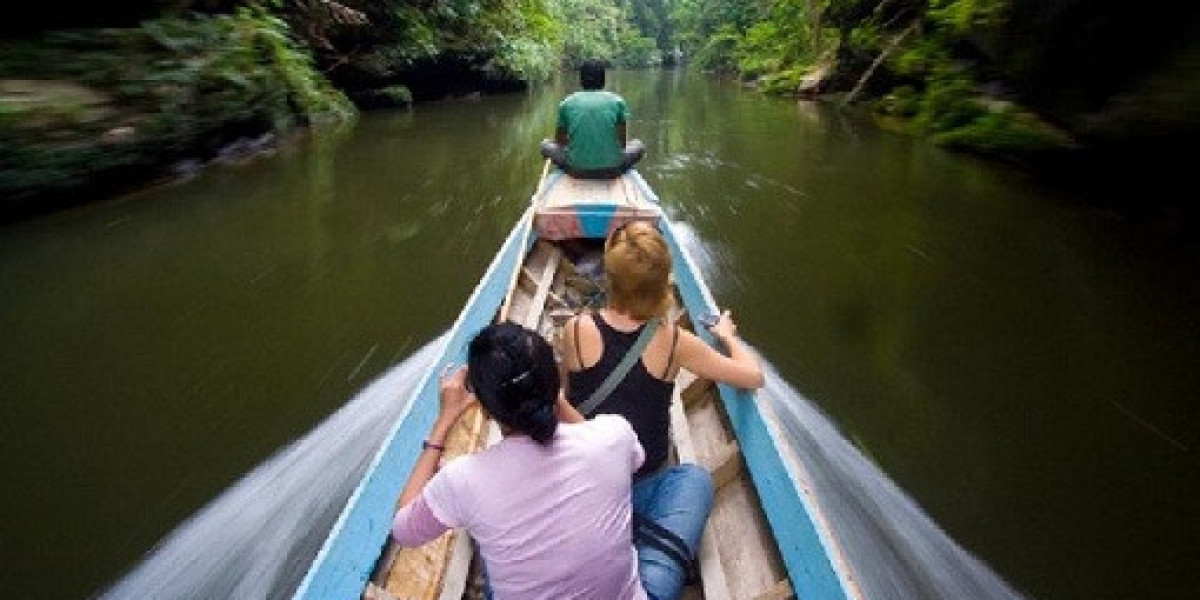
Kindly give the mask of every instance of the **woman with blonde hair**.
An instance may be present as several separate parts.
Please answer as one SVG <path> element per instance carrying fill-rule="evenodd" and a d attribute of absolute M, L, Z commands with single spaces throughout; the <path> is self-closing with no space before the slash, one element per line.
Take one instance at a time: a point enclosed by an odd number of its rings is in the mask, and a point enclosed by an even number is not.
<path fill-rule="evenodd" d="M 654 224 L 634 220 L 615 229 L 606 240 L 603 262 L 607 286 L 607 305 L 600 310 L 578 314 L 565 324 L 560 350 L 567 381 L 566 399 L 576 410 L 563 410 L 568 421 L 600 414 L 617 414 L 628 419 L 645 451 L 645 462 L 635 474 L 632 494 L 640 577 L 648 595 L 656 600 L 677 599 L 688 576 L 713 499 L 713 484 L 708 471 L 692 463 L 667 467 L 670 440 L 669 411 L 676 376 L 680 367 L 709 380 L 747 389 L 759 389 L 765 381 L 757 359 L 736 334 L 736 327 L 727 309 L 709 329 L 728 354 L 717 351 L 694 334 L 664 320 L 673 302 L 671 287 L 671 256 L 665 240 Z"/>

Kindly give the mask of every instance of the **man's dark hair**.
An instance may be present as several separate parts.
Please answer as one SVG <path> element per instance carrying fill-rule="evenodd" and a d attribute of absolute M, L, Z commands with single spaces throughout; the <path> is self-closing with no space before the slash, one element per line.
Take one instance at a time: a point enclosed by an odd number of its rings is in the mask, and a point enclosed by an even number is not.
<path fill-rule="evenodd" d="M 605 84 L 605 66 L 602 61 L 591 59 L 581 62 L 579 69 L 581 87 L 586 90 L 593 90 L 602 89 Z"/>

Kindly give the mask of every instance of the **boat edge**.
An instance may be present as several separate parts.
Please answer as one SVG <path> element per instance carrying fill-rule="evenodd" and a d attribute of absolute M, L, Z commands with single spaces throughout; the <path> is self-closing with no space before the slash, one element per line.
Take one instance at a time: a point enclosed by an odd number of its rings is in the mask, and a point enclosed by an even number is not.
<path fill-rule="evenodd" d="M 400 440 L 421 438 L 436 418 L 438 382 L 433 376 L 448 364 L 465 364 L 467 336 L 491 322 L 507 294 L 511 273 L 518 269 L 532 239 L 524 233 L 532 226 L 533 210 L 530 206 L 512 229 L 454 323 L 438 358 L 422 379 L 413 395 L 406 413 L 397 420 L 340 513 L 338 518 L 300 584 L 292 596 L 293 600 L 328 600 L 360 598 L 378 554 L 390 533 L 391 518 L 401 489 L 417 458 L 416 446 L 405 450 Z M 415 436 L 403 436 L 402 432 L 412 432 Z"/>
<path fill-rule="evenodd" d="M 812 487 L 786 463 L 779 451 L 779 440 L 759 409 L 757 394 L 719 383 L 718 389 L 773 534 L 798 597 L 810 600 L 849 600 L 858 596 L 850 593 L 853 587 L 843 561 L 831 557 L 840 557 L 840 552 L 827 527 L 815 499 L 809 496 Z M 675 282 L 695 331 L 706 343 L 713 345 L 715 341 L 699 320 L 705 315 L 717 313 L 718 308 L 694 261 L 679 241 L 669 220 L 663 212 L 660 217 L 661 228 L 677 264 L 686 267 L 674 270 Z M 798 505 L 805 508 L 798 514 L 793 508 Z"/>

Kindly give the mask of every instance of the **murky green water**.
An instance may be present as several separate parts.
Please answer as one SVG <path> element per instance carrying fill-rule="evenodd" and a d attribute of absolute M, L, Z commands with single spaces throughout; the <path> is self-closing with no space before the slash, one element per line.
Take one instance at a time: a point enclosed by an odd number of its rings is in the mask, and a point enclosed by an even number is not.
<path fill-rule="evenodd" d="M 690 74 L 618 73 L 609 86 L 625 95 L 635 116 L 630 131 L 649 145 L 642 171 L 675 216 L 707 241 L 715 295 L 736 312 L 742 332 L 795 387 L 818 404 L 954 537 L 1019 588 L 1038 598 L 1190 598 L 1200 593 L 1200 464 L 1200 249 L 1193 232 L 1169 219 L 1133 220 L 1075 205 L 1076 190 L 1052 189 L 1018 173 L 946 153 L 825 108 L 766 98 Z M 272 157 L 211 169 L 189 182 L 0 229 L 0 415 L 0 466 L 4 475 L 0 545 L 8 598 L 85 597 L 112 582 L 165 534 L 263 459 L 313 427 L 370 380 L 446 329 L 528 199 L 541 167 L 535 143 L 551 130 L 560 88 L 502 97 L 421 105 L 409 112 L 367 115 L 353 129 L 298 142 Z"/>

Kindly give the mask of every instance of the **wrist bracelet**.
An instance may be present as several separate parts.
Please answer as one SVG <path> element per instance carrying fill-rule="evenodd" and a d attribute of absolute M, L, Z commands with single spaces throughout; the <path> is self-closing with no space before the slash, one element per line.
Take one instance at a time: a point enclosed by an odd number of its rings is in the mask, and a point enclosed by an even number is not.
<path fill-rule="evenodd" d="M 422 444 L 422 450 L 431 449 L 436 450 L 443 453 L 446 449 L 444 445 L 435 444 L 425 440 Z"/>

